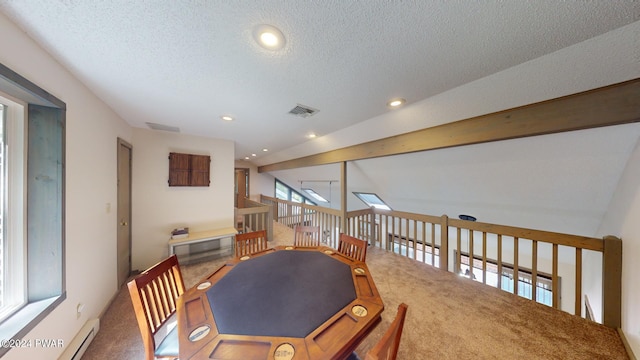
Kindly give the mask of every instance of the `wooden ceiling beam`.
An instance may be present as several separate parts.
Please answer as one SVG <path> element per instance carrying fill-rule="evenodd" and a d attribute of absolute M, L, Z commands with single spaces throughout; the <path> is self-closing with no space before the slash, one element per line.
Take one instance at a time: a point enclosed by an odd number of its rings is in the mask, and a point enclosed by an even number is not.
<path fill-rule="evenodd" d="M 320 165 L 380 157 L 422 151 L 511 139 L 638 122 L 640 121 L 640 78 L 633 80 L 541 102 L 406 133 L 326 152 L 257 167 L 259 172 L 264 172 Z"/>

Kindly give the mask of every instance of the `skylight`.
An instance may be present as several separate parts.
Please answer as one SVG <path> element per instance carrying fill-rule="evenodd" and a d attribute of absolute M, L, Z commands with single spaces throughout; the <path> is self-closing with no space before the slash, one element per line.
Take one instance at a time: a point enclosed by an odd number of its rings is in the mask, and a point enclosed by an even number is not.
<path fill-rule="evenodd" d="M 373 207 L 379 209 L 388 210 L 392 210 L 377 194 L 373 193 L 353 192 L 353 194 L 370 207 Z"/>
<path fill-rule="evenodd" d="M 305 191 L 311 196 L 315 199 L 322 202 L 330 202 L 327 200 L 312 189 L 310 188 L 300 188 L 304 191 Z"/>

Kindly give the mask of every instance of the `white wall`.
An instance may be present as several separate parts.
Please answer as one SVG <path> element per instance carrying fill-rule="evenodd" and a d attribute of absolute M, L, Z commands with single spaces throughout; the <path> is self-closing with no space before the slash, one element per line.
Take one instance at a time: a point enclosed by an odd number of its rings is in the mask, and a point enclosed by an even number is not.
<path fill-rule="evenodd" d="M 48 54 L 9 21 L 4 15 L 0 13 L 0 62 L 66 103 L 67 107 L 66 122 L 66 280 L 67 299 L 28 333 L 25 339 L 61 339 L 67 345 L 87 319 L 97 317 L 107 305 L 117 290 L 116 267 L 116 210 L 117 197 L 116 174 L 117 137 L 130 142 L 132 137 L 131 128 L 113 111 L 101 101 Z M 63 348 L 21 348 L 10 350 L 2 359 L 55 359 L 63 352 Z M 81 317 L 76 319 L 76 305 L 82 302 L 85 306 Z M 111 211 L 107 211 L 107 204 L 111 204 Z"/>
<path fill-rule="evenodd" d="M 640 141 L 630 158 L 599 231 L 599 236 L 610 235 L 619 236 L 623 241 L 622 280 L 622 328 L 636 356 L 640 355 L 640 306 L 639 302 L 640 296 L 640 281 L 638 281 L 638 273 L 640 273 L 640 262 L 638 258 L 640 254 L 640 209 Z"/>
<path fill-rule="evenodd" d="M 176 133 L 135 128 L 133 139 L 133 180 L 132 269 L 144 270 L 168 255 L 167 243 L 170 237 L 171 230 L 177 227 L 188 226 L 191 231 L 200 231 L 233 226 L 234 162 L 234 145 L 232 141 L 193 136 Z M 170 152 L 186 153 L 211 156 L 210 178 L 211 182 L 209 187 L 168 187 L 168 157 Z"/>

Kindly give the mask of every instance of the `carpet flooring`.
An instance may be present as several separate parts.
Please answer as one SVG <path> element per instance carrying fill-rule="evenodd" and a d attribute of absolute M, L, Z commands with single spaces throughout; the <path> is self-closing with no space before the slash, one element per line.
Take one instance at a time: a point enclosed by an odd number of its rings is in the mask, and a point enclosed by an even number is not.
<path fill-rule="evenodd" d="M 368 247 L 367 263 L 385 305 L 381 323 L 358 347 L 357 352 L 362 358 L 381 336 L 395 316 L 398 305 L 402 302 L 409 304 L 398 359 L 628 359 L 624 346 L 616 330 L 522 298 L 505 292 L 374 247 Z M 143 359 L 144 353 L 128 291 L 123 286 L 101 319 L 100 330 L 82 359 Z M 223 263 L 224 258 L 181 267 L 186 286 L 191 287 Z M 271 246 L 293 244 L 293 231 L 276 222 Z"/>

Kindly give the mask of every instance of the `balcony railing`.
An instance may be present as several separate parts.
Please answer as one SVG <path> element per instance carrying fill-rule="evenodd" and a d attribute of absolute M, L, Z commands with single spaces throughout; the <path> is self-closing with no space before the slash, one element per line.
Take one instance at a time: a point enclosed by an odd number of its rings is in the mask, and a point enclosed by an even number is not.
<path fill-rule="evenodd" d="M 598 280 L 602 295 L 602 324 L 619 329 L 621 318 L 621 239 L 614 237 L 596 238 L 449 218 L 447 215 L 435 216 L 371 208 L 346 213 L 346 234 L 366 240 L 369 244 L 479 281 L 577 315 L 582 317 L 583 282 Z M 342 211 L 278 199 L 262 195 L 261 202 L 272 207 L 275 220 L 290 227 L 297 225 L 315 225 L 320 227 L 324 243 L 336 249 L 342 222 Z M 583 257 L 587 253 L 590 259 L 601 258 L 602 265 L 595 277 L 592 268 L 600 263 L 589 261 L 589 268 L 584 267 Z"/>
<path fill-rule="evenodd" d="M 258 202 L 245 198 L 243 202 L 244 207 L 239 208 L 235 208 L 236 229 L 241 233 L 262 230 L 267 230 L 267 239 L 273 239 L 273 225 L 274 217 L 272 207 L 259 202 Z"/>

